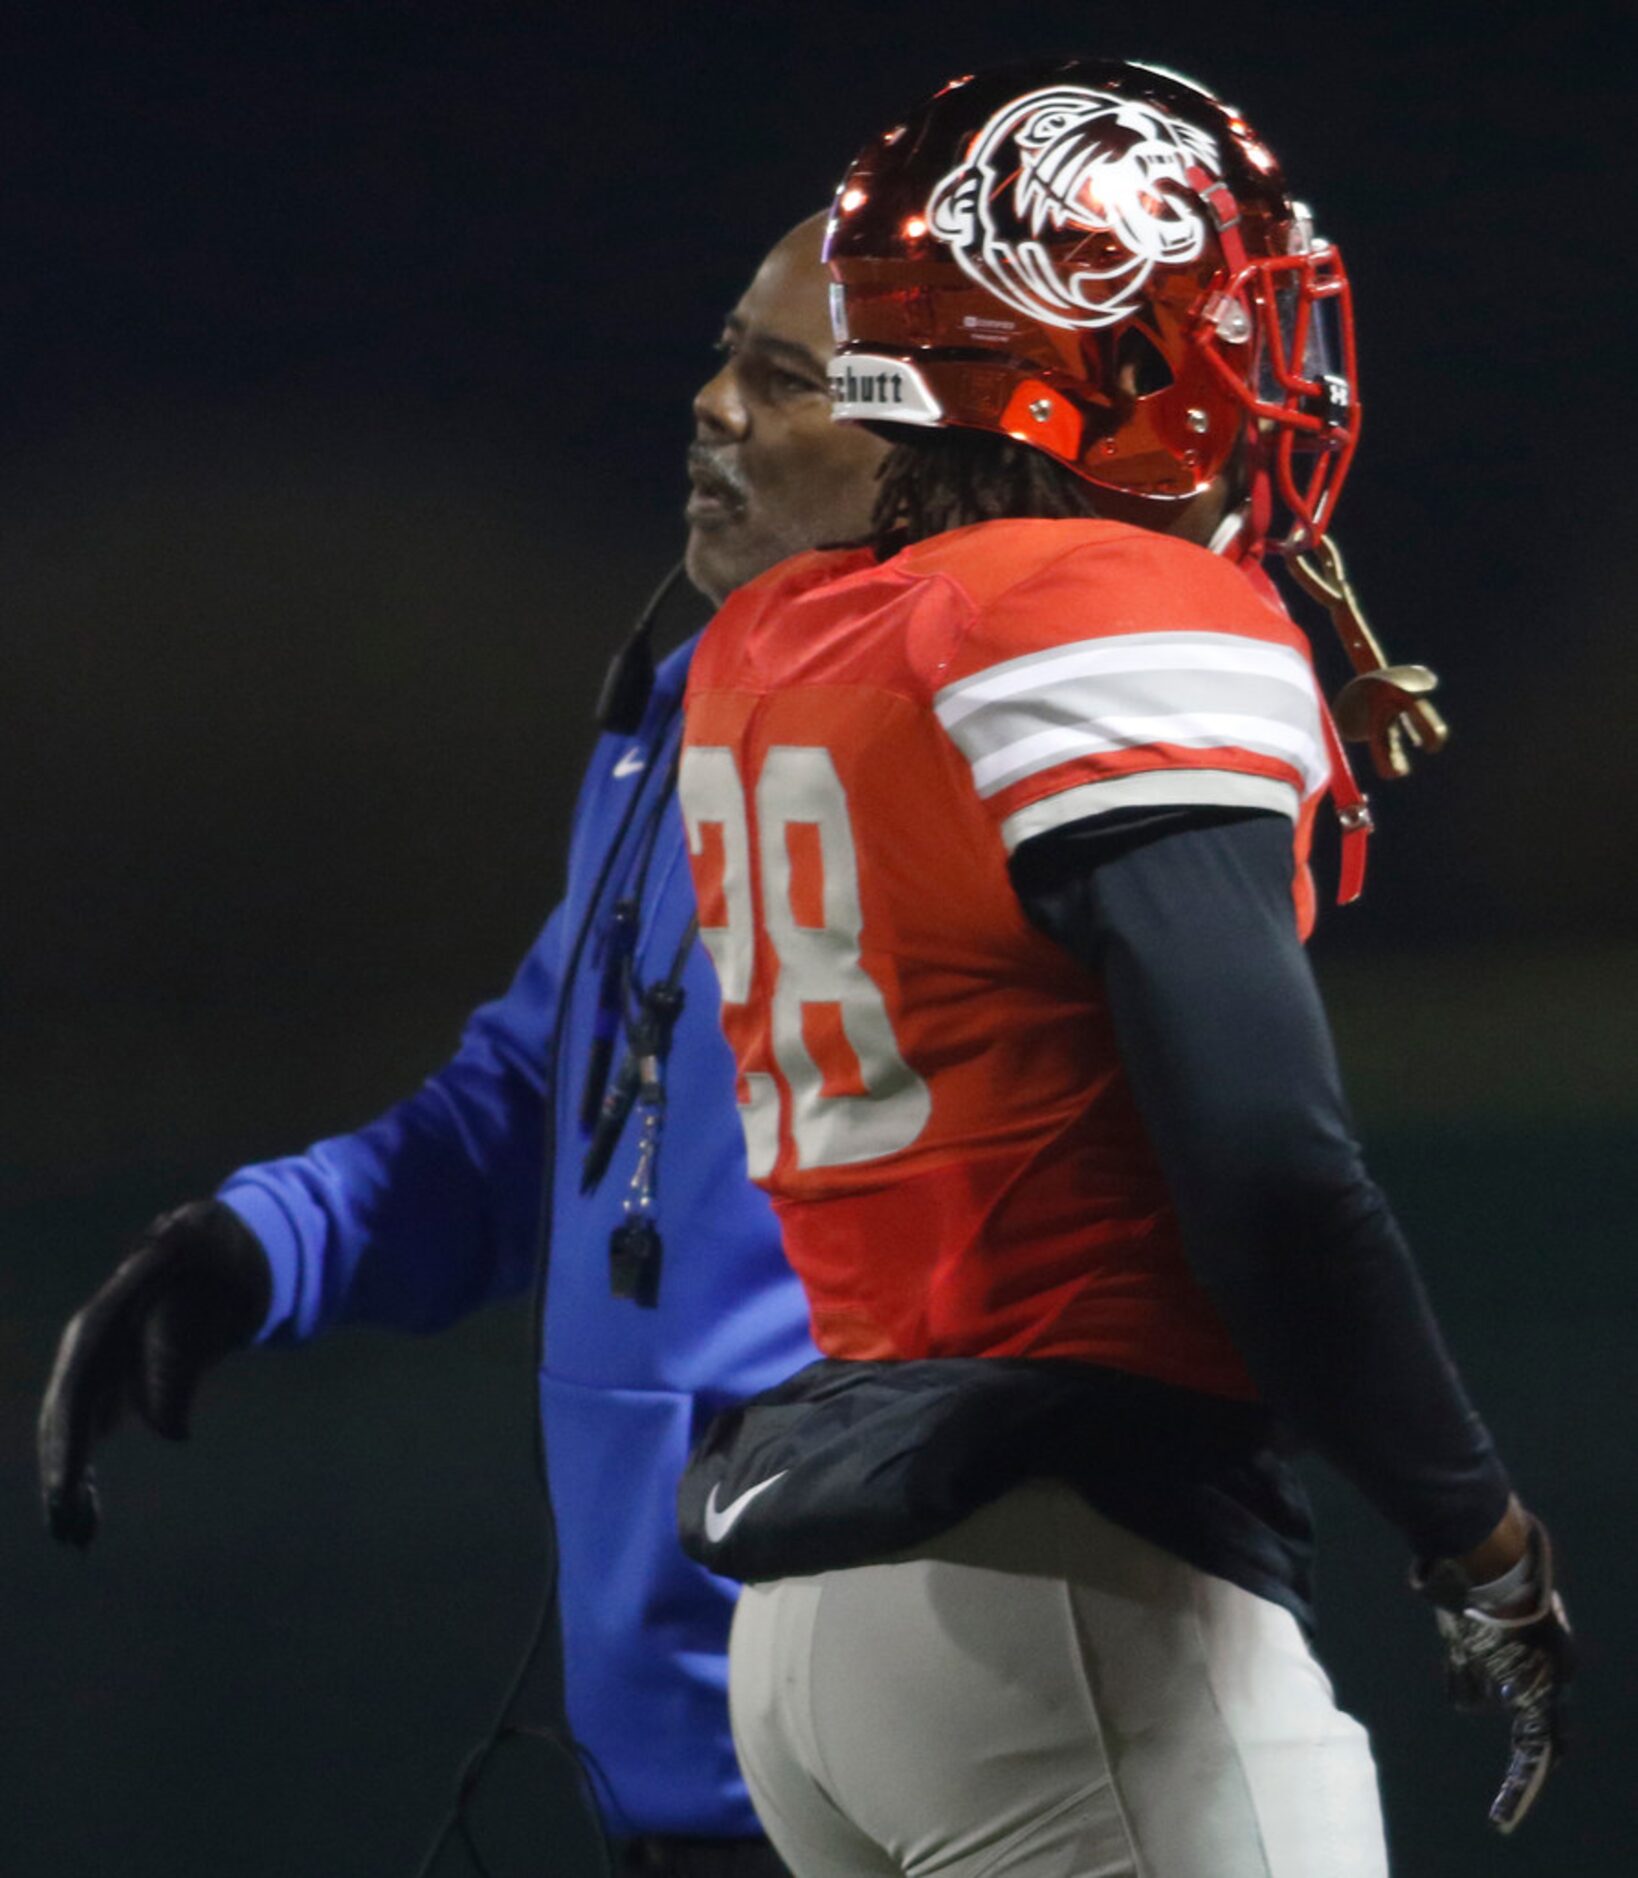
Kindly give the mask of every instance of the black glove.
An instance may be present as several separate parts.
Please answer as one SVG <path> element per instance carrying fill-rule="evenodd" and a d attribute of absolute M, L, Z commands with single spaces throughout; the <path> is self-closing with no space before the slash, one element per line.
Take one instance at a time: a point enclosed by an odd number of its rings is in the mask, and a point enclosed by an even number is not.
<path fill-rule="evenodd" d="M 173 1441 L 186 1438 L 192 1399 L 202 1372 L 231 1350 L 249 1342 L 264 1323 L 271 1299 L 271 1273 L 259 1241 L 227 1206 L 210 1199 L 185 1205 L 151 1222 L 135 1249 L 71 1321 L 62 1336 L 38 1422 L 39 1466 L 47 1527 L 55 1537 L 83 1548 L 95 1537 L 100 1512 L 89 1458 L 93 1443 L 115 1427 L 128 1404 L 157 1432 Z"/>
<path fill-rule="evenodd" d="M 1492 1612 L 1474 1603 L 1474 1586 L 1457 1562 L 1446 1559 L 1413 1576 L 1413 1585 L 1436 1606 L 1436 1618 L 1446 1654 L 1447 1691 L 1457 1708 L 1471 1710 L 1497 1705 L 1511 1716 L 1510 1762 L 1488 1817 L 1499 1832 L 1510 1833 L 1526 1815 L 1566 1746 L 1564 1700 L 1575 1667 L 1572 1636 L 1563 1604 L 1555 1589 L 1552 1549 L 1545 1527 L 1534 1521 L 1529 1535 L 1528 1572 L 1522 1609 Z"/>

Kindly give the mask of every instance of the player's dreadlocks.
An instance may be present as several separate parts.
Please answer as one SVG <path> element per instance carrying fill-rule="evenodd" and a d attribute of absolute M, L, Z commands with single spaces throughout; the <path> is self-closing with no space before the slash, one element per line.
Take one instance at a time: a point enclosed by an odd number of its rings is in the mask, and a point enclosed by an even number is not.
<path fill-rule="evenodd" d="M 1006 518 L 1076 519 L 1095 514 L 1093 493 L 1083 480 L 1040 451 L 994 433 L 952 428 L 915 433 L 896 442 L 882 465 L 872 519 L 871 545 L 882 559 L 915 541 L 969 524 Z"/>

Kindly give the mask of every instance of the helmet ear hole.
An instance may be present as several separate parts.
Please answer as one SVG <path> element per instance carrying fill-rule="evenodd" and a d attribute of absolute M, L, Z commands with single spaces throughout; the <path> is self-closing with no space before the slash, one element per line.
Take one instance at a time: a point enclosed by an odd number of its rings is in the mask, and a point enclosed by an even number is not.
<path fill-rule="evenodd" d="M 1154 337 L 1140 325 L 1132 324 L 1121 333 L 1114 350 L 1112 384 L 1121 400 L 1140 399 L 1168 389 L 1176 382 L 1174 370 Z"/>

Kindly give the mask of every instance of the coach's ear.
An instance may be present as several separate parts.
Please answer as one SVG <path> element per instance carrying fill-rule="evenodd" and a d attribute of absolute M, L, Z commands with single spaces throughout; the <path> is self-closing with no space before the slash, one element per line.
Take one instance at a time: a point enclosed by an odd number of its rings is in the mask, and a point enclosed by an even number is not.
<path fill-rule="evenodd" d="M 90 1457 L 94 1444 L 117 1425 L 127 1405 L 166 1439 L 184 1440 L 200 1375 L 230 1350 L 250 1342 L 265 1320 L 271 1301 L 271 1271 L 260 1243 L 229 1206 L 209 1200 L 190 1203 L 153 1221 L 128 1257 L 69 1323 L 61 1338 L 38 1420 L 38 1457 L 46 1523 L 54 1538 L 84 1548 L 96 1535 L 100 1514 Z"/>

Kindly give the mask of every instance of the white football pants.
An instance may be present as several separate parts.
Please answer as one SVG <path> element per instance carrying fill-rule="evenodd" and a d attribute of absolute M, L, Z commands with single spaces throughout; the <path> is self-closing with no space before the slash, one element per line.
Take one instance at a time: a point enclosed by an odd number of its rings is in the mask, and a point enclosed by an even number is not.
<path fill-rule="evenodd" d="M 1385 1878 L 1387 1862 L 1374 1767 L 1364 1729 L 1337 1709 L 1330 1683 L 1287 1610 L 1195 1569 L 1104 1519 L 1067 1486 L 1031 1480 L 924 1547 L 882 1563 L 745 1588 L 731 1634 L 730 1693 L 735 1742 L 759 1816 L 796 1878 L 1290 1878 Z"/>

